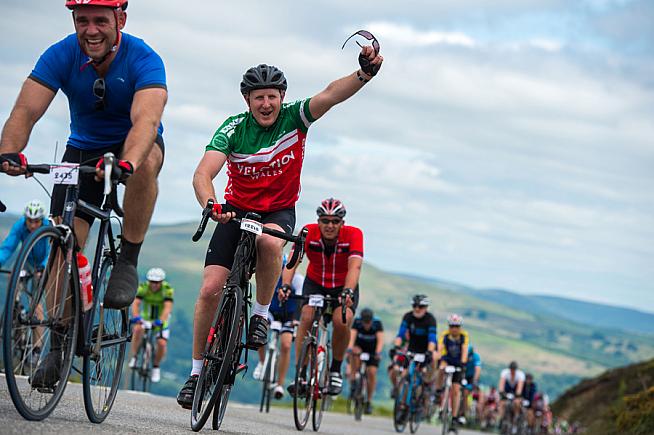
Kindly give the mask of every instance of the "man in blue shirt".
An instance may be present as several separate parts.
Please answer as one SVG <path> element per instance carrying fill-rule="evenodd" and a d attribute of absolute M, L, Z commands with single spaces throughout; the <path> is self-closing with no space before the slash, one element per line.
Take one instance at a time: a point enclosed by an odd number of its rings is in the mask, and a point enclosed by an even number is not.
<path fill-rule="evenodd" d="M 167 98 L 165 71 L 161 58 L 140 39 L 122 32 L 126 22 L 127 0 L 67 0 L 66 5 L 72 12 L 75 33 L 54 44 L 44 52 L 24 84 L 0 138 L 0 170 L 14 176 L 26 173 L 27 158 L 22 154 L 34 125 L 46 111 L 59 88 L 68 97 L 72 129 L 62 161 L 77 163 L 91 161 L 93 165 L 108 151 L 118 156 L 126 186 L 123 207 L 125 213 L 120 255 L 110 277 L 104 303 L 106 308 L 121 308 L 129 306 L 133 300 L 138 286 L 137 262 L 141 246 L 150 221 L 157 195 L 157 177 L 163 162 L 164 151 L 161 118 Z M 99 204 L 103 199 L 101 183 L 86 179 L 81 185 L 80 198 L 90 203 Z M 93 218 L 78 211 L 75 223 L 77 242 L 84 247 Z M 52 194 L 51 213 L 56 219 L 62 215 L 65 190 L 64 185 L 56 185 Z M 55 351 L 53 356 L 44 361 L 49 379 L 56 379 L 56 369 L 62 363 Z M 105 174 L 98 168 L 97 179 Z M 52 350 L 61 348 L 53 342 Z"/>
<path fill-rule="evenodd" d="M 22 244 L 29 236 L 33 232 L 42 226 L 47 226 L 51 224 L 45 215 L 45 208 L 39 200 L 32 200 L 25 207 L 24 214 L 12 227 L 9 233 L 0 246 L 0 267 L 2 267 L 10 258 L 20 244 Z M 31 252 L 33 258 L 30 258 L 29 265 L 37 270 L 45 268 L 49 252 L 49 246 L 46 239 L 38 242 Z"/>
<path fill-rule="evenodd" d="M 478 397 L 479 391 L 478 385 L 481 373 L 482 363 L 481 359 L 478 353 L 474 350 L 473 346 L 469 346 L 468 351 L 468 359 L 465 368 L 465 374 L 466 384 L 463 390 L 464 395 L 462 415 L 467 415 L 468 411 L 468 397 L 472 391 L 473 395 L 473 399 L 477 396 L 477 403 L 478 407 L 477 411 L 477 415 L 481 415 L 481 409 L 480 405 L 484 402 Z"/>

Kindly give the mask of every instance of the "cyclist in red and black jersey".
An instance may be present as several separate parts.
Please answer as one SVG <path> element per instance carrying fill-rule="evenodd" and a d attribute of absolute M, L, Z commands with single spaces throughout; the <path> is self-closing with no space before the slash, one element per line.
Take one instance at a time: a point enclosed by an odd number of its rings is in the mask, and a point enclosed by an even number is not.
<path fill-rule="evenodd" d="M 283 72 L 274 66 L 263 64 L 248 69 L 243 76 L 240 89 L 248 110 L 243 113 L 227 118 L 213 135 L 194 174 L 193 185 L 196 197 L 202 208 L 211 200 L 215 203 L 212 218 L 222 224 L 226 224 L 234 217 L 242 217 L 249 212 L 257 212 L 264 226 L 292 234 L 295 224 L 295 207 L 300 191 L 300 178 L 308 128 L 333 107 L 353 96 L 380 70 L 383 59 L 372 46 L 363 46 L 359 55 L 360 69 L 331 83 L 323 90 L 312 97 L 291 103 L 283 103 L 287 88 L 287 81 Z M 237 225 L 216 225 L 216 227 L 207 251 L 202 283 L 195 307 L 192 365 L 190 376 L 178 394 L 177 401 L 182 407 L 190 408 L 203 359 L 201 355 L 222 290 L 232 266 L 241 231 Z M 268 341 L 268 311 L 282 265 L 283 240 L 266 235 L 257 237 L 256 300 L 253 305 L 247 338 L 247 348 L 258 349 Z M 218 203 L 213 181 L 226 164 L 228 180 L 224 196 L 226 203 L 223 207 Z"/>
<path fill-rule="evenodd" d="M 307 224 L 308 233 L 305 244 L 305 254 L 309 261 L 303 288 L 303 295 L 321 294 L 332 296 L 339 296 L 344 290 L 350 294 L 345 302 L 348 307 L 345 324 L 340 315 L 332 317 L 333 325 L 333 357 L 330 368 L 329 394 L 338 395 L 342 390 L 341 366 L 349 341 L 351 328 L 358 300 L 358 284 L 363 258 L 363 234 L 359 228 L 345 225 L 344 220 L 346 209 L 340 200 L 330 198 L 323 201 L 317 209 L 318 223 Z M 313 318 L 313 308 L 305 304 L 302 310 L 296 345 L 296 360 L 300 352 L 301 345 Z M 297 267 L 292 270 L 285 270 L 283 274 L 283 282 L 289 285 Z M 288 387 L 289 392 L 294 396 L 296 387 L 294 383 Z"/>

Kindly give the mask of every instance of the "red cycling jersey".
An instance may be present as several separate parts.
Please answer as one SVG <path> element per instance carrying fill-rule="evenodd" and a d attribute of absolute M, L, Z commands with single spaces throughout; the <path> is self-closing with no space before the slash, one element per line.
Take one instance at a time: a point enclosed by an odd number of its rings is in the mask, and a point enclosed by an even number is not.
<path fill-rule="evenodd" d="M 363 257 L 363 234 L 359 228 L 345 225 L 340 229 L 336 245 L 332 246 L 326 245 L 322 239 L 319 227 L 317 223 L 305 225 L 308 231 L 305 243 L 305 254 L 309 261 L 306 277 L 325 288 L 341 287 L 345 285 L 345 280 L 348 270 L 348 261 L 350 257 Z"/>

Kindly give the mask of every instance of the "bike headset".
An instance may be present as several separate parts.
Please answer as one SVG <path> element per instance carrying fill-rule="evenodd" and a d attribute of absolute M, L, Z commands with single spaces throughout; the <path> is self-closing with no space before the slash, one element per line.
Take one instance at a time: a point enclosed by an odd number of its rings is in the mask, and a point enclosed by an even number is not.
<path fill-rule="evenodd" d="M 107 53 L 98 61 L 91 58 L 81 67 L 81 70 L 90 64 L 97 66 L 101 65 L 112 53 L 117 51 L 119 45 L 121 40 L 121 33 L 119 19 L 127 15 L 125 12 L 128 6 L 128 0 L 66 0 L 65 5 L 68 9 L 74 12 L 78 7 L 87 6 L 96 6 L 110 8 L 113 10 L 116 28 L 116 40 L 110 51 Z M 81 44 L 80 45 L 80 49 L 86 54 Z"/>

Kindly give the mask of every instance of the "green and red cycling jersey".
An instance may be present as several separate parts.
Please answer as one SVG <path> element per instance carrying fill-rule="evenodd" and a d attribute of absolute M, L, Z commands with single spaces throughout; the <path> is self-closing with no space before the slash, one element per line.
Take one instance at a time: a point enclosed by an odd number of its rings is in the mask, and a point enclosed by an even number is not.
<path fill-rule="evenodd" d="M 363 257 L 363 233 L 358 227 L 343 225 L 340 230 L 337 240 L 334 245 L 327 244 L 323 241 L 318 224 L 312 223 L 305 226 L 308 230 L 305 245 L 305 254 L 309 261 L 306 277 L 325 288 L 344 287 L 348 269 L 348 262 L 351 257 Z"/>
<path fill-rule="evenodd" d="M 227 155 L 227 170 L 228 180 L 224 197 L 227 202 L 243 210 L 262 212 L 270 212 L 293 207 L 299 198 L 300 190 L 300 179 L 307 131 L 314 119 L 309 110 L 309 98 L 282 105 L 279 116 L 275 123 L 267 128 L 260 126 L 249 111 L 228 118 L 215 133 L 211 141 L 206 147 L 206 151 L 219 151 Z"/>

